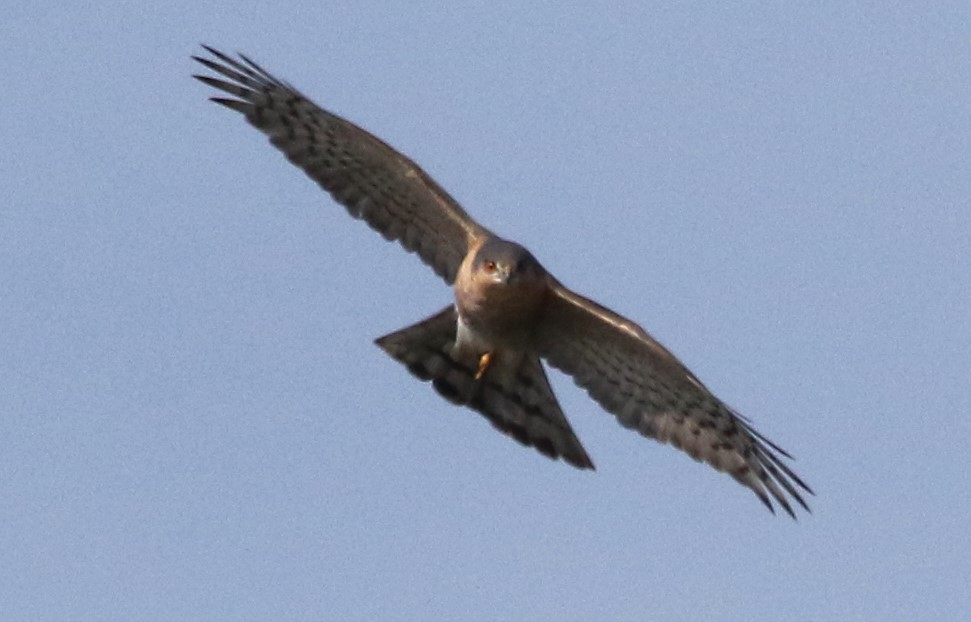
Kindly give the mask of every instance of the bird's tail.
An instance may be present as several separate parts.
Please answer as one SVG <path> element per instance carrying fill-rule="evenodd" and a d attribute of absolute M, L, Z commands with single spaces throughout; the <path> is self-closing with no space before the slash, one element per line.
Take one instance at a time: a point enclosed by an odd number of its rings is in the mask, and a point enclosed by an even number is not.
<path fill-rule="evenodd" d="M 457 318 L 454 306 L 450 306 L 440 312 L 418 323 L 377 339 L 375 343 L 422 381 L 431 381 L 438 393 L 453 403 L 468 406 L 483 415 L 500 431 L 552 458 L 561 458 L 579 468 L 595 468 L 561 410 L 538 357 L 527 357 L 516 362 L 518 369 L 502 369 L 505 360 L 500 354 L 482 378 L 476 379 L 479 372 L 477 361 L 461 361 L 452 353 L 456 338 Z"/>

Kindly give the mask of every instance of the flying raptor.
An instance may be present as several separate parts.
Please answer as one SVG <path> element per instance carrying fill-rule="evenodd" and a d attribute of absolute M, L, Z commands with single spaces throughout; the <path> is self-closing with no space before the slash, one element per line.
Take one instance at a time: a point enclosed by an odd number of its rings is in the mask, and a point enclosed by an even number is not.
<path fill-rule="evenodd" d="M 561 285 L 522 245 L 500 238 L 473 220 L 453 198 L 415 163 L 369 132 L 322 108 L 242 54 L 237 60 L 205 45 L 212 58 L 192 57 L 221 77 L 193 76 L 232 97 L 215 97 L 211 100 L 239 113 L 355 218 L 362 219 L 389 240 L 396 240 L 454 287 L 454 302 L 423 321 L 375 340 L 378 346 L 448 400 L 479 412 L 502 432 L 554 459 L 559 458 L 580 469 L 595 467 L 573 431 L 549 385 L 541 360 L 569 375 L 624 426 L 671 445 L 733 477 L 751 490 L 774 512 L 773 499 L 795 518 L 790 499 L 810 511 L 802 495 L 813 492 L 782 459 L 791 457 L 710 392 L 676 357 L 635 323 Z"/>

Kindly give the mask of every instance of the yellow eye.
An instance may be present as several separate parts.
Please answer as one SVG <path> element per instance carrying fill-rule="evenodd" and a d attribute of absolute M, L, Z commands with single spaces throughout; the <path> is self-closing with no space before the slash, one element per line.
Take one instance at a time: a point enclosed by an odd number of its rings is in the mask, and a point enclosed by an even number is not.
<path fill-rule="evenodd" d="M 486 272 L 491 273 L 492 273 L 496 270 L 496 266 L 495 262 L 491 261 L 486 261 L 483 265 L 484 268 Z"/>

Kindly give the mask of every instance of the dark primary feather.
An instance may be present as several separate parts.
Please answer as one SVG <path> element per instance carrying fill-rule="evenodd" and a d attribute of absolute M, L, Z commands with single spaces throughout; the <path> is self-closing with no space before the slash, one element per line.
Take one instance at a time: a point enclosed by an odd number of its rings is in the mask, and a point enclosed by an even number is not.
<path fill-rule="evenodd" d="M 362 218 L 389 240 L 398 240 L 406 250 L 414 252 L 450 284 L 472 241 L 488 234 L 435 182 L 415 163 L 376 137 L 353 124 L 319 107 L 290 85 L 278 79 L 244 56 L 238 61 L 210 47 L 203 46 L 215 59 L 192 57 L 197 61 L 228 80 L 207 76 L 193 77 L 234 97 L 230 98 L 213 97 L 214 101 L 243 114 L 250 123 L 268 136 L 274 145 L 357 218 Z"/>

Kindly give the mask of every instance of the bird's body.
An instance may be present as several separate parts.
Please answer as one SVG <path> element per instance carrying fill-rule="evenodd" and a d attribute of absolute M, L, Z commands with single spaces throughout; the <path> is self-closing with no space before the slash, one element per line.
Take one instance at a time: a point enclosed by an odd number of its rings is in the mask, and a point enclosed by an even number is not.
<path fill-rule="evenodd" d="M 507 349 L 529 349 L 542 308 L 547 300 L 547 280 L 549 276 L 528 250 L 515 243 L 498 239 L 489 239 L 478 249 L 468 254 L 460 267 L 453 287 L 459 321 L 460 343 L 465 344 L 474 340 L 483 342 L 488 347 Z"/>
<path fill-rule="evenodd" d="M 325 110 L 245 57 L 238 61 L 207 47 L 216 60 L 196 57 L 199 62 L 230 80 L 196 75 L 202 81 L 233 96 L 213 100 L 240 113 L 356 218 L 362 218 L 386 237 L 414 252 L 453 288 L 454 303 L 419 323 L 375 340 L 380 347 L 449 400 L 480 412 L 499 430 L 553 458 L 560 458 L 581 469 L 594 466 L 563 414 L 547 380 L 541 359 L 572 376 L 604 409 L 616 416 L 621 424 L 651 438 L 668 443 L 734 477 L 773 510 L 770 495 L 792 516 L 791 498 L 808 510 L 799 490 L 813 492 L 782 460 L 789 455 L 755 431 L 748 422 L 713 395 L 676 357 L 633 322 L 562 286 L 524 247 L 498 237 L 472 219 L 434 180 L 412 161 L 361 128 Z"/>

